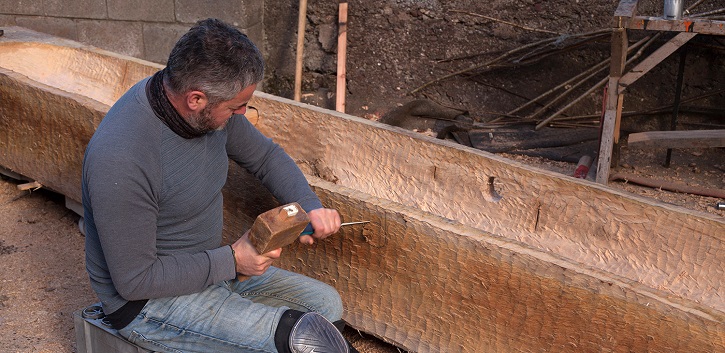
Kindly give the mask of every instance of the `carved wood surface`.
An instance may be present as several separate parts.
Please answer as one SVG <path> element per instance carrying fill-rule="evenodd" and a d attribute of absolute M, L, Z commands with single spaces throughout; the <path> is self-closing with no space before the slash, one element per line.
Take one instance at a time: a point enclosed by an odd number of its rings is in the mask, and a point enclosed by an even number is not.
<path fill-rule="evenodd" d="M 342 294 L 351 325 L 410 350 L 422 352 L 643 351 L 684 351 L 721 352 L 725 350 L 724 256 L 725 222 L 720 218 L 638 197 L 596 184 L 529 167 L 488 153 L 429 138 L 411 132 L 258 92 L 252 104 L 259 109 L 258 128 L 284 147 L 308 176 L 311 184 L 327 206 L 337 208 L 347 221 L 370 220 L 364 227 L 350 227 L 312 247 L 296 245 L 284 251 L 281 265 L 335 285 Z M 3 66 L 13 54 L 7 45 L 18 35 L 8 28 L 0 42 L 0 164 L 80 201 L 80 168 L 85 144 L 115 95 L 160 67 L 134 60 L 126 64 L 123 56 L 91 49 L 84 53 L 71 42 L 27 35 L 19 40 L 47 49 L 33 52 L 50 62 L 64 60 L 92 72 L 97 65 L 110 73 L 64 76 L 62 85 L 45 77 L 53 77 L 53 71 L 34 76 L 27 65 Z M 242 234 L 257 214 L 276 206 L 275 200 L 244 172 L 232 166 L 225 194 L 225 238 L 229 241 Z M 100 90 L 84 81 L 112 79 L 117 88 Z M 73 91 L 76 87 L 87 87 L 94 92 Z"/>
<path fill-rule="evenodd" d="M 260 111 L 258 127 L 287 150 L 308 175 L 315 175 L 334 183 L 436 215 L 546 251 L 555 252 L 575 261 L 659 288 L 676 295 L 709 302 L 719 310 L 725 309 L 720 293 L 712 289 L 722 287 L 725 264 L 722 256 L 715 255 L 723 246 L 723 222 L 720 218 L 683 209 L 616 191 L 610 188 L 530 167 L 481 151 L 419 135 L 415 133 L 312 107 L 260 93 L 253 103 Z"/>

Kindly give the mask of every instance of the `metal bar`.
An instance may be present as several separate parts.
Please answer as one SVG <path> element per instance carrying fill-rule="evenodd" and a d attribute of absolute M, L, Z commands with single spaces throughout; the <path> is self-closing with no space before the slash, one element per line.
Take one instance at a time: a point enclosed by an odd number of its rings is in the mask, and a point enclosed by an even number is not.
<path fill-rule="evenodd" d="M 678 116 L 681 102 L 682 88 L 683 83 L 685 66 L 687 53 L 687 48 L 686 46 L 681 49 L 680 53 L 678 73 L 674 103 L 674 108 L 672 114 L 670 129 L 672 131 L 676 130 Z M 664 165 L 666 167 L 670 166 L 672 150 L 671 148 L 668 148 Z"/>
<path fill-rule="evenodd" d="M 360 224 L 365 224 L 370 222 L 368 221 L 359 221 L 357 222 L 350 222 L 342 223 L 341 226 L 346 226 Z"/>

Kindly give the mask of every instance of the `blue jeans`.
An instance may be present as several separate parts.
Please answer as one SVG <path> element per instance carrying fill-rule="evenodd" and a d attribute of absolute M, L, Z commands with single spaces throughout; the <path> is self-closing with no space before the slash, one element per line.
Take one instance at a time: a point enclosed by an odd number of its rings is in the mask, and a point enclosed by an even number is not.
<path fill-rule="evenodd" d="M 139 315 L 126 327 L 118 331 L 120 335 L 140 346 L 153 351 L 164 352 L 277 352 L 274 342 L 274 335 L 281 316 L 286 310 L 315 311 L 333 322 L 341 319 L 343 313 L 342 302 L 338 293 L 333 287 L 311 278 L 271 266 L 262 276 L 256 276 L 242 282 L 232 280 L 211 286 L 199 293 L 181 296 L 149 300 Z"/>

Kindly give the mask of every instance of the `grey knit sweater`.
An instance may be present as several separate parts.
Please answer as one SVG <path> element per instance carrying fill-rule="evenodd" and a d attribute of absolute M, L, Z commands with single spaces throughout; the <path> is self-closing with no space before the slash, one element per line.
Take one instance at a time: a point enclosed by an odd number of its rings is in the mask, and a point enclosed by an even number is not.
<path fill-rule="evenodd" d="M 116 102 L 101 123 L 87 147 L 83 167 L 82 193 L 86 228 L 86 265 L 92 287 L 102 302 L 106 313 L 112 313 L 129 301 L 181 295 L 199 292 L 214 283 L 235 278 L 233 257 L 229 246 L 221 247 L 223 215 L 221 190 L 226 181 L 229 157 L 258 178 L 281 203 L 297 201 L 307 211 L 322 207 L 318 198 L 310 189 L 304 176 L 282 148 L 264 136 L 242 116 L 233 116 L 224 130 L 211 132 L 199 138 L 185 139 L 177 135 L 153 114 L 145 93 L 147 79 L 138 83 Z"/>

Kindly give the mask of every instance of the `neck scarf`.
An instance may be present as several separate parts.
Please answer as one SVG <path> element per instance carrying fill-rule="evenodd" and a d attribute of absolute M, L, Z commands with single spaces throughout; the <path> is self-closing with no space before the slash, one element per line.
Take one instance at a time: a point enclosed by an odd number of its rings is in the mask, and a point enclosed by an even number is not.
<path fill-rule="evenodd" d="M 174 132 L 185 139 L 189 139 L 203 136 L 206 132 L 200 131 L 189 124 L 175 109 L 168 98 L 166 92 L 163 82 L 166 69 L 163 69 L 154 74 L 146 86 L 146 94 L 152 109 L 157 117 Z"/>

